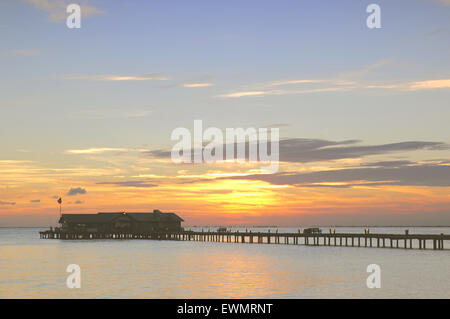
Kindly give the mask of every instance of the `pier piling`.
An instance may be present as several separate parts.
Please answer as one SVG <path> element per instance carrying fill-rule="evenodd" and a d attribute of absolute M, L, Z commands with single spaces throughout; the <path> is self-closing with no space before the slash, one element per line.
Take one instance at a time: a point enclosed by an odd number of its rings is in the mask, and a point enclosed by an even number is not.
<path fill-rule="evenodd" d="M 438 234 L 371 234 L 367 232 L 363 234 L 345 233 L 338 234 L 334 233 L 324 234 L 320 233 L 314 234 L 293 233 L 247 232 L 228 232 L 220 233 L 209 231 L 204 231 L 198 232 L 192 231 L 170 232 L 128 233 L 108 233 L 86 232 L 68 232 L 49 230 L 40 232 L 40 239 L 79 240 L 112 239 L 121 240 L 141 239 L 158 240 L 191 241 L 210 242 L 252 244 L 258 243 L 294 245 L 316 246 L 367 247 L 374 247 L 373 240 L 376 239 L 376 248 L 399 248 L 399 241 L 403 241 L 403 248 L 426 250 L 427 248 L 426 242 L 429 240 L 433 243 L 431 249 L 436 250 L 445 250 L 444 242 L 450 240 L 450 235 Z M 416 241 L 417 246 L 413 245 Z"/>

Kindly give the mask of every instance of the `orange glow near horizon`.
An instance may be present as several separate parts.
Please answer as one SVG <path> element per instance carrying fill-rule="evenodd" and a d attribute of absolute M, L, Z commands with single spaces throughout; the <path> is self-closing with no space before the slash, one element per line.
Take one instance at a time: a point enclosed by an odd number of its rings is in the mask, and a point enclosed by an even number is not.
<path fill-rule="evenodd" d="M 97 155 L 93 159 L 89 152 L 87 164 L 53 168 L 43 167 L 34 161 L 0 161 L 0 188 L 2 195 L 0 209 L 0 226 L 14 225 L 21 217 L 37 221 L 24 224 L 38 225 L 47 224 L 52 220 L 56 220 L 59 213 L 56 197 L 63 197 L 63 213 L 95 213 L 101 211 L 151 211 L 155 209 L 177 212 L 185 219 L 186 225 L 203 224 L 254 224 L 290 225 L 302 221 L 302 216 L 342 216 L 366 216 L 376 220 L 377 214 L 406 215 L 417 212 L 436 213 L 449 210 L 449 187 L 411 186 L 390 185 L 388 181 L 368 183 L 364 180 L 353 180 L 349 182 L 322 181 L 309 184 L 289 185 L 272 183 L 245 176 L 259 173 L 258 165 L 246 163 L 222 163 L 215 165 L 178 166 L 166 160 L 155 160 L 128 155 L 118 157 Z M 354 159 L 301 165 L 281 162 L 280 172 L 298 172 L 307 173 L 352 167 L 360 164 L 361 160 Z M 83 194 L 67 195 L 69 189 L 79 187 L 87 191 Z M 98 163 L 106 163 L 98 167 Z"/>
<path fill-rule="evenodd" d="M 21 216 L 41 216 L 46 224 L 50 218 L 56 219 L 58 215 L 58 207 L 55 196 L 63 197 L 63 212 L 68 213 L 95 213 L 99 211 L 150 211 L 154 209 L 177 212 L 186 220 L 186 224 L 212 224 L 216 223 L 239 224 L 247 223 L 256 224 L 280 224 L 285 219 L 310 215 L 319 216 L 323 215 L 344 214 L 349 216 L 363 213 L 376 216 L 377 211 L 388 212 L 392 214 L 406 214 L 418 211 L 444 211 L 449 205 L 449 187 L 401 186 L 372 183 L 368 187 L 364 181 L 352 181 L 349 188 L 345 182 L 328 182 L 314 183 L 313 187 L 272 184 L 264 181 L 245 179 L 246 175 L 255 173 L 255 168 L 245 165 L 237 171 L 232 170 L 233 166 L 203 167 L 191 172 L 187 170 L 176 170 L 168 164 L 159 170 L 154 169 L 134 184 L 121 183 L 127 175 L 140 176 L 135 172 L 127 172 L 125 167 L 119 168 L 93 168 L 89 167 L 49 169 L 40 167 L 31 161 L 0 161 L 2 196 L 10 200 L 0 205 L 0 217 L 1 225 L 12 224 L 7 220 L 16 220 Z M 86 190 L 86 194 L 66 195 L 70 188 L 81 187 Z M 106 179 L 112 179 L 107 183 L 98 182 Z M 283 165 L 286 170 L 292 169 L 287 165 Z M 229 179 L 235 175 L 241 179 Z M 311 171 L 317 169 L 305 167 Z M 147 171 L 136 168 L 140 172 Z"/>

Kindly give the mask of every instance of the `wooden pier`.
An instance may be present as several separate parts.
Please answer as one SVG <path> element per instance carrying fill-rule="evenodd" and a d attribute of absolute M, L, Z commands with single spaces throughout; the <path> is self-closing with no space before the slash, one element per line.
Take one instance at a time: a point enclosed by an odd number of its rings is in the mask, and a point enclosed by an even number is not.
<path fill-rule="evenodd" d="M 160 240 L 189 241 L 233 243 L 302 245 L 311 246 L 369 247 L 382 248 L 425 249 L 444 250 L 444 241 L 450 240 L 450 235 L 438 234 L 396 234 L 342 233 L 319 233 L 315 234 L 293 233 L 250 232 L 252 231 L 241 232 L 237 231 L 233 232 L 193 231 L 169 232 L 133 233 L 109 233 L 87 232 L 66 232 L 50 230 L 40 232 L 40 239 L 80 240 L 99 239 L 137 239 Z"/>

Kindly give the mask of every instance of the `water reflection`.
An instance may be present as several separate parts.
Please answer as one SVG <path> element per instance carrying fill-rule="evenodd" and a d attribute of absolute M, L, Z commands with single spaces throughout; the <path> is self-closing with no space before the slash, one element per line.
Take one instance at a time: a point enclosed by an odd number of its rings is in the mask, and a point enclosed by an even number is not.
<path fill-rule="evenodd" d="M 384 297 L 450 297 L 450 256 L 448 252 L 329 247 L 312 247 L 285 245 L 232 244 L 207 242 L 182 242 L 135 240 L 73 241 L 39 240 L 35 229 L 8 230 L 0 229 L 0 298 L 7 298 L 192 298 L 300 298 L 304 297 L 321 298 Z M 383 279 L 383 289 L 367 289 L 365 282 L 367 277 L 366 266 L 371 263 L 377 263 L 382 267 Z M 80 264 L 82 272 L 82 289 L 67 289 L 65 282 L 67 277 L 66 268 L 71 263 Z"/>

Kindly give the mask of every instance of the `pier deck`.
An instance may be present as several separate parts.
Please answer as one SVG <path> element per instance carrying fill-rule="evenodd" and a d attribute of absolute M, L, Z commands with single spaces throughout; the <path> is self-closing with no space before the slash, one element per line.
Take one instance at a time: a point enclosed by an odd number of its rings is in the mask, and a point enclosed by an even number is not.
<path fill-rule="evenodd" d="M 189 241 L 239 243 L 278 244 L 316 246 L 370 247 L 385 248 L 422 249 L 444 250 L 444 242 L 450 240 L 450 235 L 438 234 L 383 234 L 339 233 L 320 233 L 314 234 L 292 233 L 248 232 L 215 232 L 209 231 L 205 232 L 197 231 L 165 232 L 137 233 L 109 233 L 87 232 L 66 232 L 49 230 L 40 232 L 40 239 L 80 240 L 99 239 L 138 239 L 161 240 Z"/>

